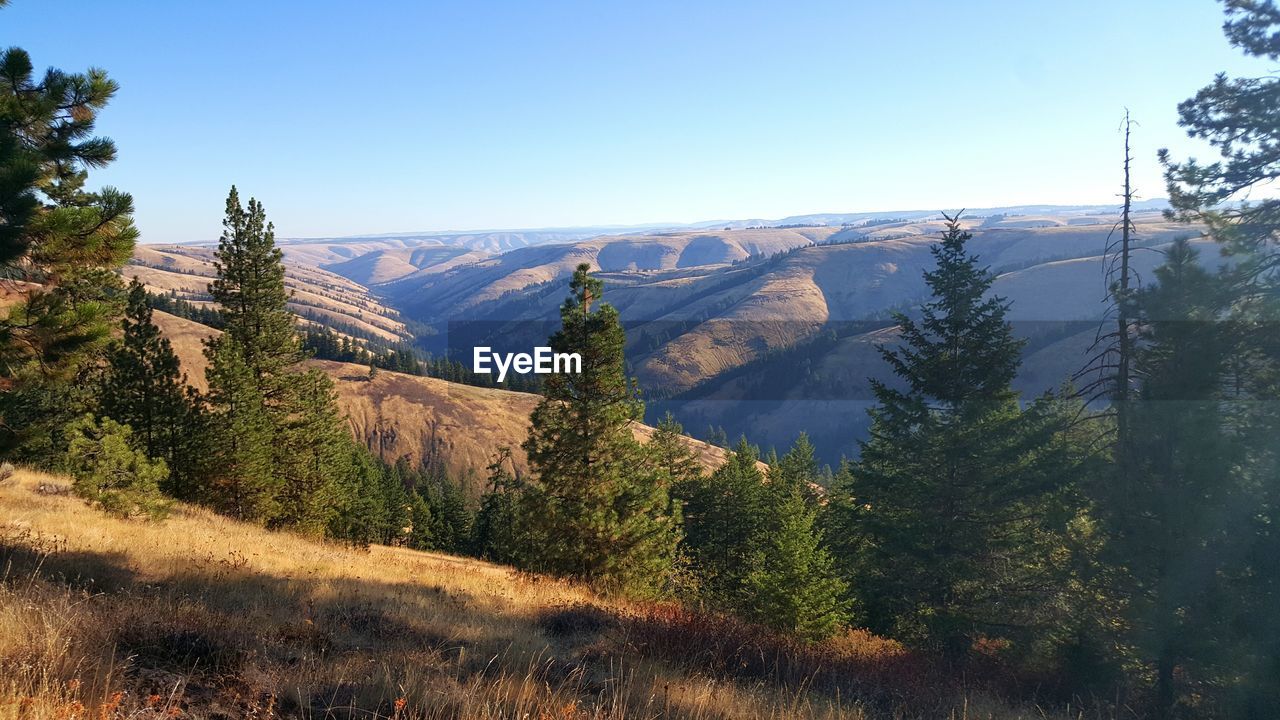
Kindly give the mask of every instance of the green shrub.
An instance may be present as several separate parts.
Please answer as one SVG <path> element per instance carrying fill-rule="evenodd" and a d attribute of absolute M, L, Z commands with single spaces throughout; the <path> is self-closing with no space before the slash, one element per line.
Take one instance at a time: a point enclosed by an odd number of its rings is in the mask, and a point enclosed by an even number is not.
<path fill-rule="evenodd" d="M 159 491 L 159 484 L 167 478 L 169 470 L 162 459 L 149 459 L 143 451 L 132 446 L 132 428 L 107 418 L 97 419 L 87 415 L 70 424 L 68 431 L 70 442 L 67 458 L 68 470 L 73 477 L 75 492 L 113 515 L 126 518 L 140 516 L 155 519 L 163 518 L 172 503 Z"/>

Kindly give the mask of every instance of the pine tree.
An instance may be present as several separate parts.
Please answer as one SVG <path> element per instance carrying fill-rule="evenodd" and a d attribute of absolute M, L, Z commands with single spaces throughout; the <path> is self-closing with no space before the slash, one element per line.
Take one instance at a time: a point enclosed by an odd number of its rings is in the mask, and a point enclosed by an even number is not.
<path fill-rule="evenodd" d="M 847 467 L 838 481 L 836 526 L 849 535 L 839 542 L 853 554 L 842 559 L 860 610 L 873 630 L 958 655 L 980 634 L 1006 636 L 1033 623 L 1034 613 L 1044 599 L 1039 590 L 1053 585 L 1043 574 L 1057 522 L 1066 522 L 1063 512 L 1052 512 L 1056 492 L 1067 477 L 1052 451 L 1056 422 L 1038 403 L 1023 411 L 1010 383 L 1018 369 L 1022 345 L 1005 319 L 1007 302 L 987 295 L 994 277 L 965 249 L 969 235 L 950 217 L 946 234 L 931 250 L 938 266 L 924 275 L 934 298 L 924 306 L 919 322 L 898 314 L 902 341 L 898 348 L 882 348 L 882 355 L 906 386 L 904 391 L 873 381 L 877 405 L 871 411 L 870 438 L 862 443 L 860 461 Z"/>
<path fill-rule="evenodd" d="M 677 492 L 677 488 L 684 487 L 701 479 L 705 474 L 692 449 L 686 441 L 681 424 L 668 412 L 656 426 L 653 434 L 645 448 L 657 472 L 662 476 L 673 494 Z"/>
<path fill-rule="evenodd" d="M 321 535 L 329 528 L 339 508 L 340 494 L 345 485 L 343 481 L 350 471 L 348 445 L 349 435 L 336 404 L 333 382 L 319 370 L 311 369 L 294 380 L 295 406 L 284 428 L 274 445 L 276 453 L 274 463 L 280 477 L 272 524 L 278 527 L 290 527 L 311 535 Z"/>
<path fill-rule="evenodd" d="M 815 505 L 809 501 L 810 489 L 817 471 L 814 449 L 803 433 L 789 452 L 775 463 L 771 463 L 764 495 L 763 526 L 756 529 L 756 538 L 745 538 L 755 546 L 756 562 L 744 581 L 745 591 L 742 604 L 747 616 L 763 624 L 813 640 L 820 640 L 831 636 L 850 620 L 844 597 L 848 587 L 836 574 L 833 557 L 822 543 L 822 536 L 816 525 L 817 513 Z"/>
<path fill-rule="evenodd" d="M 425 497 L 431 511 L 431 524 L 432 548 L 451 553 L 464 553 L 469 545 L 473 517 L 461 489 L 457 484 L 441 474 L 436 474 L 428 480 Z"/>
<path fill-rule="evenodd" d="M 132 437 L 149 457 L 163 459 L 171 470 L 165 488 L 170 494 L 181 495 L 180 489 L 191 485 L 196 439 L 192 432 L 197 429 L 194 409 L 178 359 L 169 342 L 152 321 L 152 309 L 144 286 L 135 279 L 130 285 L 121 340 L 113 346 L 108 354 L 108 365 L 100 391 L 102 414 L 132 428 Z"/>
<path fill-rule="evenodd" d="M 845 584 L 836 575 L 833 558 L 822 544 L 821 534 L 816 527 L 816 507 L 807 502 L 808 489 L 816 469 L 812 447 L 803 436 L 782 460 L 773 455 L 768 476 L 759 471 L 757 450 L 742 438 L 724 465 L 709 477 L 698 476 L 680 485 L 679 494 L 684 503 L 685 537 L 684 551 L 690 556 L 693 571 L 700 581 L 702 601 L 712 608 L 734 612 L 750 620 L 812 640 L 826 639 L 848 621 Z"/>
<path fill-rule="evenodd" d="M 0 321 L 0 452 L 25 461 L 53 465 L 67 451 L 66 427 L 92 406 L 89 378 L 119 316 L 119 280 L 114 271 L 129 258 L 138 234 L 132 223 L 132 197 L 111 187 L 87 192 L 88 169 L 105 166 L 116 158 L 115 145 L 108 139 L 92 135 L 98 115 L 119 88 L 101 69 L 79 74 L 50 69 L 37 81 L 29 55 L 18 47 L 0 51 L 0 273 L 9 281 L 18 281 L 23 296 Z"/>
<path fill-rule="evenodd" d="M 218 417 L 218 432 L 244 431 L 226 453 L 211 500 L 236 515 L 317 534 L 331 530 L 342 502 L 341 489 L 359 487 L 342 481 L 350 469 L 346 464 L 348 439 L 334 398 L 332 382 L 319 371 L 302 371 L 296 366 L 304 358 L 294 316 L 289 310 L 282 255 L 274 240 L 274 230 L 260 202 L 252 199 L 242 208 L 234 186 L 227 199 L 223 233 L 216 254 L 217 278 L 208 286 L 221 311 L 224 327 L 222 335 L 210 341 L 206 350 L 211 361 L 210 404 Z"/>
<path fill-rule="evenodd" d="M 110 513 L 122 517 L 144 516 L 153 519 L 160 519 L 166 514 L 170 503 L 158 489 L 168 472 L 163 460 L 150 458 L 141 450 L 135 447 L 131 429 L 108 418 L 97 420 L 87 415 L 67 428 L 71 438 L 65 468 L 74 478 L 74 490 L 80 495 Z"/>
<path fill-rule="evenodd" d="M 494 562 L 515 565 L 524 564 L 526 558 L 538 550 L 529 538 L 529 519 L 523 515 L 523 485 L 509 468 L 511 464 L 510 448 L 502 447 L 488 468 L 489 475 L 486 492 L 483 496 L 472 527 L 472 551 L 477 556 Z"/>
<path fill-rule="evenodd" d="M 544 536 L 550 540 L 541 561 L 550 572 L 592 581 L 602 586 L 638 592 L 661 591 L 671 571 L 679 528 L 670 514 L 669 488 L 644 468 L 642 447 L 633 437 L 631 423 L 642 416 L 642 406 L 626 376 L 623 353 L 624 334 L 615 308 L 600 302 L 603 286 L 584 263 L 577 268 L 570 284 L 571 294 L 561 307 L 562 328 L 549 339 L 553 352 L 581 354 L 583 372 L 549 375 L 544 386 L 544 397 L 532 414 L 529 436 L 524 445 L 534 477 L 529 491 L 535 517 L 545 528 Z"/>
<path fill-rule="evenodd" d="M 758 450 L 742 437 L 724 464 L 708 477 L 681 484 L 679 491 L 684 507 L 684 547 L 701 587 L 701 597 L 710 607 L 738 611 L 751 610 L 744 606 L 747 578 L 759 570 L 764 530 L 769 520 L 768 498 L 764 475 L 758 467 Z"/>
<path fill-rule="evenodd" d="M 399 476 L 392 467 L 382 464 L 378 487 L 384 512 L 382 522 L 383 534 L 380 542 L 390 545 L 399 544 L 407 538 L 406 528 L 410 527 L 412 520 L 409 494 L 405 490 Z"/>
<path fill-rule="evenodd" d="M 367 546 L 373 543 L 392 544 L 397 538 L 389 524 L 394 502 L 383 489 L 388 470 L 369 450 L 350 439 L 343 450 L 345 457 L 341 461 L 346 471 L 338 478 L 335 508 L 326 531 L 329 537 L 349 542 L 357 546 Z M 407 501 L 401 498 L 402 505 Z"/>
<path fill-rule="evenodd" d="M 411 531 L 408 538 L 408 543 L 411 548 L 421 550 L 430 550 L 437 549 L 437 542 L 432 529 L 436 526 L 430 504 L 420 493 L 413 492 L 409 498 Z"/>
<path fill-rule="evenodd" d="M 830 637 L 847 624 L 850 617 L 845 602 L 846 584 L 837 576 L 833 557 L 822 544 L 821 535 L 815 524 L 815 510 L 806 506 L 802 495 L 792 493 L 770 509 L 772 516 L 771 531 L 763 536 L 758 559 L 744 581 L 745 597 L 740 603 L 743 612 L 749 618 L 779 630 L 790 632 L 808 640 L 821 640 Z"/>
<path fill-rule="evenodd" d="M 289 369 L 302 360 L 301 346 L 295 329 L 296 319 L 286 306 L 291 294 L 286 288 L 282 252 L 275 246 L 273 225 L 266 220 L 264 207 L 256 199 L 250 199 L 246 208 L 241 206 L 237 189 L 233 186 L 227 199 L 223 233 L 215 253 L 217 277 L 209 286 L 209 292 L 220 307 L 224 322 L 224 336 L 235 342 L 253 376 L 258 391 L 273 410 L 287 410 L 291 388 L 287 377 Z"/>
<path fill-rule="evenodd" d="M 1201 667 L 1181 667 L 1183 677 L 1213 680 L 1212 700 L 1224 704 L 1223 716 L 1266 717 L 1280 715 L 1280 619 L 1274 611 L 1280 599 L 1280 459 L 1275 439 L 1280 433 L 1280 343 L 1276 330 L 1280 303 L 1280 201 L 1264 190 L 1280 173 L 1275 149 L 1280 141 L 1280 80 L 1273 72 L 1251 77 L 1228 77 L 1224 72 L 1178 107 L 1180 124 L 1191 137 L 1206 140 L 1221 156 L 1213 162 L 1174 161 L 1167 150 L 1160 151 L 1171 204 L 1177 218 L 1199 222 L 1230 260 L 1226 272 L 1227 309 L 1222 318 L 1232 327 L 1230 348 L 1215 347 L 1208 350 L 1229 353 L 1228 388 L 1218 406 L 1204 401 L 1199 419 L 1190 418 L 1187 409 L 1168 418 L 1170 422 L 1203 424 L 1204 435 L 1196 441 L 1228 444 L 1211 450 L 1226 453 L 1234 465 L 1226 484 L 1241 495 L 1239 505 L 1255 509 L 1248 520 L 1222 519 L 1224 532 L 1245 545 L 1239 563 L 1245 574 L 1231 577 L 1235 602 L 1221 606 L 1216 616 L 1218 656 L 1229 655 L 1230 661 L 1216 670 L 1204 666 L 1201 648 L 1172 648 L 1169 652 L 1196 655 Z M 1280 58 L 1280 11 L 1267 0 L 1226 0 L 1224 32 L 1231 44 L 1249 56 L 1276 63 Z M 1167 658 L 1158 673 L 1157 711 L 1167 716 L 1173 712 Z M 1198 468 L 1184 457 L 1186 483 L 1212 468 Z M 1217 331 L 1206 321 L 1189 325 L 1212 338 Z M 1203 358 L 1188 358 L 1205 372 L 1219 370 Z M 1209 427 L 1215 416 L 1223 425 L 1216 433 Z M 1224 631 L 1222 622 L 1229 622 L 1236 632 Z M 1202 342 L 1188 337 L 1187 344 Z"/>
<path fill-rule="evenodd" d="M 274 423 L 268 413 L 251 368 L 246 364 L 240 347 L 234 338 L 224 336 L 206 348 L 210 363 L 206 372 L 209 388 L 208 401 L 209 407 L 208 424 L 211 453 L 208 475 L 200 494 L 201 498 L 220 512 L 245 520 L 265 521 L 274 514 L 274 499 L 280 486 L 273 460 L 276 436 Z"/>
<path fill-rule="evenodd" d="M 1185 240 L 1177 240 L 1167 251 L 1165 264 L 1155 270 L 1157 284 L 1138 294 L 1142 344 L 1136 367 L 1142 379 L 1139 395 L 1132 408 L 1134 481 L 1125 488 L 1126 512 L 1113 512 L 1112 552 L 1124 566 L 1128 580 L 1129 626 L 1141 657 L 1150 659 L 1155 671 L 1156 707 L 1160 715 L 1169 716 L 1176 699 L 1175 672 L 1179 666 L 1199 677 L 1212 677 L 1223 671 L 1213 666 L 1232 658 L 1220 656 L 1216 647 L 1231 636 L 1232 612 L 1222 612 L 1233 605 L 1238 590 L 1230 580 L 1248 573 L 1237 559 L 1245 555 L 1253 538 L 1239 530 L 1249 527 L 1255 511 L 1238 470 L 1245 458 L 1224 398 L 1235 346 L 1230 325 L 1220 321 L 1229 300 L 1226 285 L 1197 264 L 1196 253 Z"/>
<path fill-rule="evenodd" d="M 790 450 L 776 462 L 770 464 L 769 482 L 771 487 L 786 494 L 797 493 L 811 504 L 816 504 L 818 497 L 814 489 L 818 485 L 819 469 L 816 457 L 816 450 L 806 432 L 801 432 Z"/>

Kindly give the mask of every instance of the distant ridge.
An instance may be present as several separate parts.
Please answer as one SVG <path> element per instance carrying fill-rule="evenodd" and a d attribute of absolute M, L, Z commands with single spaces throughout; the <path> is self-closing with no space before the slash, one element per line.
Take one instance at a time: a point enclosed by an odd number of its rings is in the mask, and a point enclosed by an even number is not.
<path fill-rule="evenodd" d="M 822 212 L 793 215 L 777 219 L 751 218 L 708 220 L 692 222 L 658 222 L 629 225 L 615 224 L 554 227 L 461 230 L 434 230 L 370 233 L 350 235 L 276 238 L 280 245 L 317 244 L 338 244 L 393 240 L 460 246 L 472 249 L 491 249 L 486 245 L 503 245 L 502 236 L 509 236 L 509 246 L 496 251 L 536 245 L 569 242 L 603 236 L 716 228 L 778 227 L 788 225 L 839 225 L 887 219 L 918 220 L 940 218 L 943 211 L 957 211 L 963 208 L 953 208 L 844 212 Z M 1118 202 L 1080 205 L 1036 204 L 964 209 L 966 216 L 1049 214 L 1059 215 L 1092 214 L 1118 211 Z M 1166 198 L 1156 198 L 1133 203 L 1134 210 L 1140 212 L 1160 211 L 1170 207 Z M 215 239 L 185 241 L 177 244 L 213 244 Z"/>

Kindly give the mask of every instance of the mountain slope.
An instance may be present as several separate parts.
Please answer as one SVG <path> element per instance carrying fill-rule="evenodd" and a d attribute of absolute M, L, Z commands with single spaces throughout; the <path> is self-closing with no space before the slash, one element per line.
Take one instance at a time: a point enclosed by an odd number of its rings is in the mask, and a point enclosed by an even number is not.
<path fill-rule="evenodd" d="M 304 264 L 286 262 L 286 286 L 291 292 L 290 309 L 304 318 L 349 333 L 372 336 L 387 342 L 407 340 L 408 334 L 397 312 L 375 299 L 363 285 L 328 271 Z M 172 245 L 140 245 L 135 248 L 133 260 L 121 270 L 126 277 L 139 279 L 150 291 L 201 305 L 209 303 L 208 286 L 216 274 L 212 248 Z"/>
<path fill-rule="evenodd" d="M 382 371 L 369 380 L 367 366 L 312 359 L 306 364 L 321 369 L 334 380 L 340 408 L 346 416 L 353 435 L 389 463 L 405 457 L 414 465 L 421 463 L 444 470 L 473 499 L 484 490 L 485 470 L 501 446 L 510 447 L 516 472 L 527 472 L 527 459 L 520 446 L 527 435 L 529 416 L 539 400 L 537 395 L 451 383 L 440 379 Z M 203 354 L 204 340 L 219 332 L 200 324 L 162 312 L 155 312 L 152 317 L 177 352 L 189 382 L 198 389 L 208 389 L 203 375 L 208 363 Z M 708 472 L 724 462 L 726 451 L 688 437 L 685 442 Z M 646 441 L 654 429 L 637 423 L 633 428 L 637 438 Z"/>
<path fill-rule="evenodd" d="M 79 718 L 376 718 L 402 720 L 497 720 L 501 718 L 564 720 L 664 718 L 671 720 L 778 718 L 842 720 L 915 719 L 963 714 L 968 717 L 1065 719 L 1036 707 L 1015 707 L 969 690 L 981 678 L 950 679 L 890 641 L 857 630 L 821 646 L 796 643 L 736 622 L 679 608 L 599 596 L 585 587 L 467 558 L 382 546 L 354 549 L 237 522 L 180 502 L 163 523 L 111 518 L 66 492 L 71 479 L 20 469 L 0 486 L 0 666 L 0 717 L 27 720 Z"/>
<path fill-rule="evenodd" d="M 827 436 L 818 447 L 829 462 L 852 453 L 865 427 L 868 376 L 880 376 L 884 368 L 872 340 L 889 325 L 892 312 L 913 310 L 926 298 L 923 273 L 934 265 L 930 249 L 943 225 L 935 216 L 842 227 L 761 228 L 621 236 L 522 249 L 425 277 L 403 279 L 375 289 L 412 319 L 434 325 L 438 347 L 467 362 L 474 345 L 521 351 L 542 343 L 555 326 L 567 276 L 578 263 L 589 262 L 606 284 L 606 300 L 618 308 L 627 329 L 630 368 L 650 398 L 651 418 L 670 409 L 694 433 L 718 425 L 768 446 L 786 447 L 801 429 Z M 1046 214 L 968 217 L 962 222 L 974 235 L 970 247 L 998 276 L 993 292 L 1009 299 L 1017 332 L 1032 341 L 1018 386 L 1029 396 L 1060 385 L 1079 369 L 1105 310 L 1105 254 L 1115 219 L 1101 214 Z M 1195 236 L 1197 228 L 1165 221 L 1154 212 L 1138 215 L 1135 269 L 1146 279 L 1160 260 L 1159 249 L 1178 236 Z M 1218 263 L 1216 250 L 1199 240 L 1205 263 Z M 814 339 L 833 333 L 839 341 L 817 348 Z"/>

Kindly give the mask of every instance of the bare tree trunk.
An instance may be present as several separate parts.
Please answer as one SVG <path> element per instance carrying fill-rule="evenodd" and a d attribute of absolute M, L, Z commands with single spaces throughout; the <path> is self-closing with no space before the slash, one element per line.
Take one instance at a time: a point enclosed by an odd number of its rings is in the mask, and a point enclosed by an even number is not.
<path fill-rule="evenodd" d="M 1131 120 L 1127 111 L 1124 122 L 1125 144 L 1123 208 L 1121 222 L 1121 238 L 1119 252 L 1120 272 L 1114 293 L 1117 305 L 1117 346 L 1118 352 L 1114 400 L 1117 423 L 1117 445 L 1120 455 L 1123 459 L 1129 438 L 1129 404 L 1131 384 L 1133 345 L 1131 309 L 1131 291 L 1130 248 L 1132 233 L 1131 211 L 1133 195 L 1130 176 L 1131 160 L 1130 142 Z"/>

